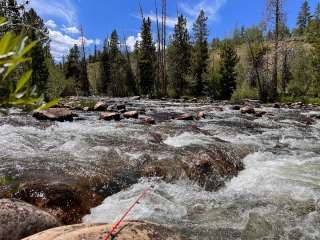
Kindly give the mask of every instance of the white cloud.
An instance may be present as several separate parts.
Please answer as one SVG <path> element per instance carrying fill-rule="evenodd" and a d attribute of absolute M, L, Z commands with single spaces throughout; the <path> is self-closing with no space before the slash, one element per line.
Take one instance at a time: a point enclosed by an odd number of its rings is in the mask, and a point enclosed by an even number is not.
<path fill-rule="evenodd" d="M 65 21 L 70 25 L 76 25 L 77 23 L 77 11 L 75 6 L 72 0 L 59 0 L 61 1 L 53 0 L 33 0 L 31 1 L 30 2 L 30 7 L 34 8 L 41 16 L 53 17 L 57 17 Z M 22 2 L 22 0 L 19 1 Z"/>
<path fill-rule="evenodd" d="M 167 16 L 166 23 L 167 26 L 171 28 L 175 28 L 173 27 L 175 26 L 177 22 L 177 18 L 175 17 L 171 17 Z M 145 16 L 150 18 L 152 22 L 156 22 L 157 20 L 156 14 L 155 14 L 152 12 L 149 14 Z M 161 16 L 158 16 L 159 24 L 161 21 Z"/>
<path fill-rule="evenodd" d="M 56 61 L 61 61 L 62 57 L 67 55 L 69 51 L 69 49 L 73 47 L 76 44 L 80 45 L 81 41 L 81 37 L 74 38 L 57 30 L 49 29 L 49 36 L 51 40 L 51 52 L 54 57 Z M 99 45 L 102 41 L 98 39 L 95 40 L 89 39 L 85 37 L 84 40 L 86 48 L 87 47 L 89 47 L 95 44 Z"/>
<path fill-rule="evenodd" d="M 138 33 L 137 36 L 129 36 L 126 41 L 126 43 L 130 51 L 134 51 L 135 45 L 137 41 L 141 41 L 142 40 L 141 35 L 141 33 Z"/>
<path fill-rule="evenodd" d="M 69 27 L 63 26 L 62 30 L 66 33 L 71 34 L 80 34 L 80 30 L 76 27 L 75 26 Z"/>
<path fill-rule="evenodd" d="M 49 28 L 53 29 L 57 27 L 57 25 L 54 20 L 50 20 L 52 19 L 48 20 L 49 21 L 45 22 L 45 25 Z"/>
<path fill-rule="evenodd" d="M 201 0 L 199 3 L 195 4 L 190 4 L 190 0 L 189 2 L 183 2 L 179 3 L 179 7 L 182 12 L 192 19 L 195 20 L 199 14 L 201 10 L 204 10 L 209 20 L 215 21 L 219 20 L 219 12 L 222 7 L 227 3 L 227 0 Z"/>

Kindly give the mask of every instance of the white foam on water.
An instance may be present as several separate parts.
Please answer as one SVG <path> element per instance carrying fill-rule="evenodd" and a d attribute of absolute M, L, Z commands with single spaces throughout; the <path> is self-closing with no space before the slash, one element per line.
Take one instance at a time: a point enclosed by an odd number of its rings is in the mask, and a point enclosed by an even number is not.
<path fill-rule="evenodd" d="M 194 134 L 189 132 L 185 132 L 183 133 L 175 136 L 169 137 L 165 140 L 164 141 L 165 144 L 175 147 L 183 147 L 191 145 L 202 145 L 211 144 L 209 143 L 213 141 L 209 137 L 202 134 Z"/>

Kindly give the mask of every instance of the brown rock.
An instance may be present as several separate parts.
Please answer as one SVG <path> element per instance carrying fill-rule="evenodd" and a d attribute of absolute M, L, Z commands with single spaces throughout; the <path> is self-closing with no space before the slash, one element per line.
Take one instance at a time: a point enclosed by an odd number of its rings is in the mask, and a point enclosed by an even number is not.
<path fill-rule="evenodd" d="M 108 229 L 112 229 L 112 225 L 96 224 L 98 225 L 88 225 L 80 224 L 78 225 L 66 226 L 49 230 L 24 239 L 25 240 L 61 240 L 59 239 L 68 240 L 94 240 L 103 239 L 107 234 Z M 166 227 L 160 225 L 147 222 L 137 221 L 132 221 L 130 222 L 125 222 L 120 228 L 116 235 L 116 240 L 183 240 L 183 237 L 176 233 L 172 230 Z"/>
<path fill-rule="evenodd" d="M 123 113 L 123 116 L 126 118 L 132 118 L 137 119 L 139 115 L 138 111 L 131 111 Z"/>
<path fill-rule="evenodd" d="M 44 120 L 59 121 L 63 122 L 64 121 L 73 121 L 73 117 L 78 116 L 68 109 L 64 108 L 51 108 L 47 110 L 34 112 L 33 117 L 34 117 L 39 120 Z"/>
<path fill-rule="evenodd" d="M 0 239 L 3 240 L 20 240 L 20 239 L 42 231 L 55 227 L 60 226 L 59 222 L 55 218 L 49 214 L 27 203 L 18 200 L 12 199 L 0 199 Z"/>
<path fill-rule="evenodd" d="M 273 106 L 273 108 L 279 108 L 277 109 L 281 108 L 281 104 L 279 103 L 274 103 Z"/>
<path fill-rule="evenodd" d="M 153 119 L 155 118 L 149 117 L 143 117 L 145 118 L 141 118 L 141 123 L 146 124 L 152 125 L 156 124 L 155 120 Z"/>
<path fill-rule="evenodd" d="M 182 120 L 187 121 L 194 120 L 194 117 L 192 115 L 188 114 L 184 114 L 176 118 L 176 120 Z"/>
<path fill-rule="evenodd" d="M 95 105 L 94 107 L 94 111 L 106 111 L 108 107 L 107 103 L 106 103 L 103 101 L 98 101 Z"/>
<path fill-rule="evenodd" d="M 240 109 L 240 110 L 242 114 L 255 114 L 255 111 L 253 107 L 249 106 L 246 106 Z"/>
<path fill-rule="evenodd" d="M 262 117 L 268 113 L 264 111 L 259 111 L 261 112 L 256 112 L 255 116 L 258 117 Z"/>
<path fill-rule="evenodd" d="M 97 195 L 86 188 L 82 188 L 73 186 L 68 184 L 56 183 L 31 182 L 29 183 L 25 183 L 21 185 L 18 192 L 14 194 L 14 197 L 29 203 L 42 209 L 54 216 L 61 222 L 64 224 L 69 224 L 80 223 L 83 215 L 88 214 L 93 206 L 94 207 L 102 201 Z"/>
<path fill-rule="evenodd" d="M 100 114 L 100 120 L 111 121 L 111 120 L 120 121 L 121 118 L 119 113 L 113 112 L 104 112 Z"/>

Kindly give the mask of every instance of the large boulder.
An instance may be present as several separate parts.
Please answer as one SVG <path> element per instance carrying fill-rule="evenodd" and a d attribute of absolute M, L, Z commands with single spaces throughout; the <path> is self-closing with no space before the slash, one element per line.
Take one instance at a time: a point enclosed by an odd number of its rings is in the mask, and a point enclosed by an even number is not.
<path fill-rule="evenodd" d="M 30 182 L 22 184 L 21 185 L 18 192 L 14 194 L 15 198 L 19 199 L 38 207 L 48 212 L 62 223 L 65 224 L 71 224 L 80 223 L 83 215 L 90 213 L 90 209 L 100 203 L 102 199 L 101 199 L 94 193 L 87 189 L 74 186 L 66 184 L 58 183 L 46 183 L 39 181 L 37 182 Z"/>
<path fill-rule="evenodd" d="M 115 112 L 104 112 L 100 114 L 100 120 L 111 121 L 111 120 L 120 121 L 121 117 L 119 113 Z"/>
<path fill-rule="evenodd" d="M 108 107 L 107 103 L 103 101 L 99 101 L 95 104 L 94 109 L 94 111 L 106 111 Z"/>
<path fill-rule="evenodd" d="M 137 119 L 139 115 L 138 111 L 131 111 L 123 113 L 123 116 L 126 118 L 132 118 Z"/>
<path fill-rule="evenodd" d="M 73 118 L 78 116 L 68 109 L 64 108 L 49 108 L 51 109 L 40 111 L 38 111 L 34 112 L 33 117 L 34 117 L 39 120 L 44 120 L 59 121 L 63 122 L 64 121 L 73 121 Z"/>
<path fill-rule="evenodd" d="M 240 110 L 242 114 L 255 114 L 255 109 L 251 106 L 245 106 L 240 109 Z"/>
<path fill-rule="evenodd" d="M 21 201 L 13 199 L 0 199 L 0 240 L 17 240 L 48 229 L 60 226 L 59 222 L 55 218 L 49 214 L 31 205 Z"/>
<path fill-rule="evenodd" d="M 103 239 L 107 236 L 108 230 L 112 229 L 112 225 L 99 224 L 95 225 L 87 225 L 81 224 L 79 225 L 66 226 L 49 230 L 24 239 L 22 240 L 61 240 L 59 239 L 68 240 L 92 240 Z M 183 240 L 184 238 L 170 229 L 166 227 L 160 225 L 147 222 L 137 221 L 130 222 L 126 222 L 120 226 L 120 228 L 116 232 L 115 236 L 117 240 Z"/>

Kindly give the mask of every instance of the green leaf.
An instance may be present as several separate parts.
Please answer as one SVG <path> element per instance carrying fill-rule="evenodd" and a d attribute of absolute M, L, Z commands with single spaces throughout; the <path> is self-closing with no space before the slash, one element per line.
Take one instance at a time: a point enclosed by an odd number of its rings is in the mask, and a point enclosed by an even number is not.
<path fill-rule="evenodd" d="M 32 70 L 28 70 L 30 71 L 25 72 L 17 83 L 16 88 L 14 94 L 20 93 L 19 92 L 20 90 L 24 88 L 27 82 L 29 81 L 33 71 Z"/>
<path fill-rule="evenodd" d="M 3 54 L 7 53 L 11 43 L 12 43 L 13 36 L 11 32 L 8 32 L 1 38 L 0 43 L 0 54 Z"/>
<path fill-rule="evenodd" d="M 38 42 L 39 41 L 33 41 L 24 48 L 19 51 L 19 56 L 22 56 L 29 52 Z"/>
<path fill-rule="evenodd" d="M 34 111 L 40 111 L 45 110 L 54 106 L 60 102 L 61 102 L 62 99 L 60 98 L 58 99 L 56 99 L 49 102 L 41 106 Z"/>

